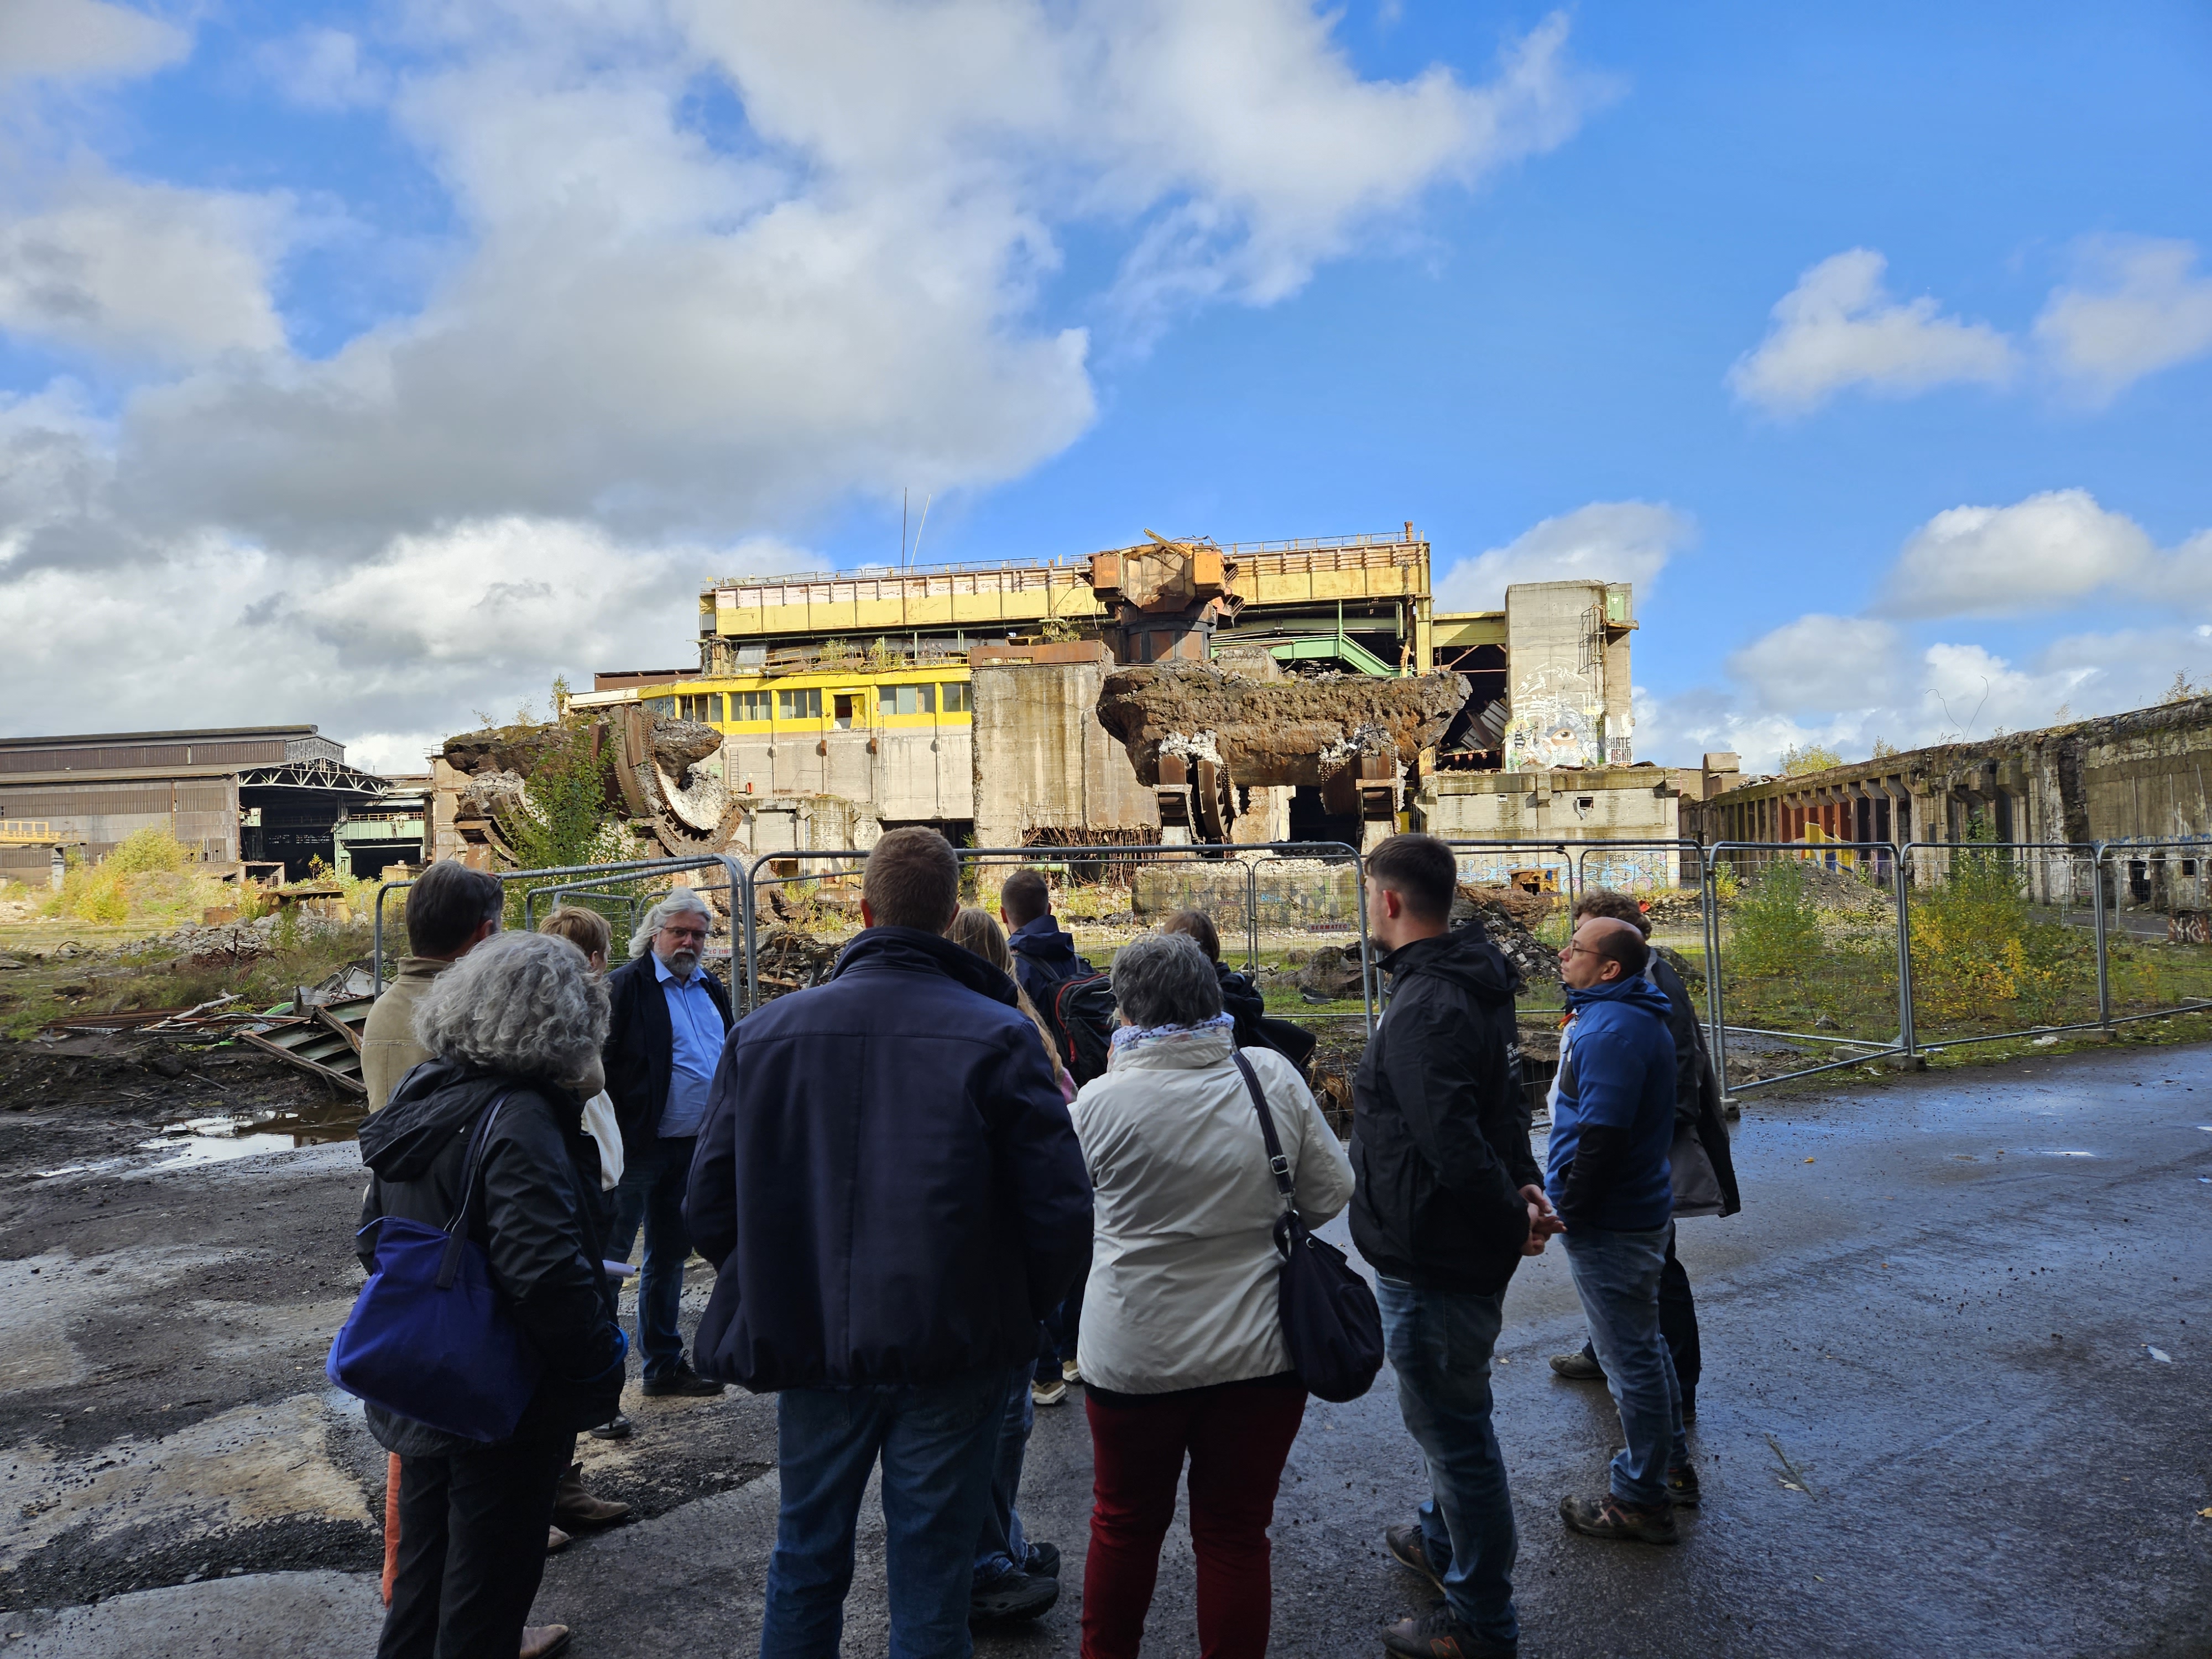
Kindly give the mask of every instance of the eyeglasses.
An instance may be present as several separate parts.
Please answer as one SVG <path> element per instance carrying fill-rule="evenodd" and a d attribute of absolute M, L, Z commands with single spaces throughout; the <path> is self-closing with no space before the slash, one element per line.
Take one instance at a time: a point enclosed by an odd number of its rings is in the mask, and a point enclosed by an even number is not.
<path fill-rule="evenodd" d="M 672 923 L 665 925 L 661 931 L 674 939 L 680 939 L 702 940 L 707 937 L 709 930 L 702 927 L 684 927 Z"/>

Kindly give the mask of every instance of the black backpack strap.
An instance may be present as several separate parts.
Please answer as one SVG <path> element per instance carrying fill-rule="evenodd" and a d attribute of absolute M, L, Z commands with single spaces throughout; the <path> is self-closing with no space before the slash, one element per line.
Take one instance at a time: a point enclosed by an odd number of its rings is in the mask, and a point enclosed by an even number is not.
<path fill-rule="evenodd" d="M 462 1246 L 466 1238 L 489 1134 L 507 1097 L 503 1092 L 480 1115 L 465 1156 L 460 1208 L 446 1229 L 449 1238 L 441 1258 L 437 1285 L 440 1290 L 450 1289 L 458 1273 Z"/>
<path fill-rule="evenodd" d="M 1238 1067 L 1259 1117 L 1269 1158 L 1270 1167 L 1281 1197 L 1294 1206 L 1294 1193 L 1288 1161 L 1284 1154 L 1272 1115 L 1261 1085 L 1251 1065 L 1241 1050 L 1232 1050 L 1232 1058 Z"/>

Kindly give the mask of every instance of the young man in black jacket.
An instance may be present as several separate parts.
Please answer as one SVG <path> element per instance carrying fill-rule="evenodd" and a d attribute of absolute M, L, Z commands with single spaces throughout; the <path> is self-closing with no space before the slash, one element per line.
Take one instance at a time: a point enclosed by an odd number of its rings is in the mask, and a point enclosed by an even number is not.
<path fill-rule="evenodd" d="M 1518 1629 L 1510 1577 L 1518 1547 L 1504 1468 L 1492 1428 L 1489 1358 L 1502 1325 L 1502 1296 L 1522 1257 L 1540 1252 L 1555 1224 L 1529 1145 L 1520 1074 L 1514 1000 L 1520 975 L 1477 929 L 1449 929 L 1457 871 L 1451 850 L 1434 836 L 1407 834 L 1386 839 L 1366 857 L 1368 921 L 1391 982 L 1390 998 L 1356 1077 L 1352 1237 L 1376 1273 L 1387 1346 L 1406 1425 L 1423 1451 L 1432 1490 L 1416 1522 L 1388 1528 L 1385 1540 L 1395 1559 L 1437 1585 L 1444 1604 L 1383 1632 L 1389 1651 L 1427 1659 L 1494 1659 L 1516 1652 Z"/>

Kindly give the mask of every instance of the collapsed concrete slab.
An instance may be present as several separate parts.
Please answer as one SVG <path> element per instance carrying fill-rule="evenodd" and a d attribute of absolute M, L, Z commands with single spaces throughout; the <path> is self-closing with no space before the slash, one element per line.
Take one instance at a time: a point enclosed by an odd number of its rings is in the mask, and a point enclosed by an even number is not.
<path fill-rule="evenodd" d="M 1338 674 L 1263 679 L 1228 673 L 1207 664 L 1174 663 L 1121 668 L 1105 678 L 1097 701 L 1097 719 L 1125 745 L 1139 781 L 1158 791 L 1163 826 L 1182 827 L 1210 841 L 1230 841 L 1237 810 L 1235 791 L 1255 788 L 1318 787 L 1328 812 L 1357 815 L 1371 826 L 1391 824 L 1403 803 L 1407 769 L 1438 741 L 1468 700 L 1470 681 L 1449 671 L 1396 678 Z"/>

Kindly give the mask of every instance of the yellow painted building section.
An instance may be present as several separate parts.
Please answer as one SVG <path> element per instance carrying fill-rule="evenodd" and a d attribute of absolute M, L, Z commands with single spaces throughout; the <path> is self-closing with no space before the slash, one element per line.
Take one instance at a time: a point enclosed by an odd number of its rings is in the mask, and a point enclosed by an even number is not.
<path fill-rule="evenodd" d="M 571 707 L 592 708 L 636 701 L 664 716 L 690 719 L 714 726 L 730 737 L 772 737 L 779 732 L 810 735 L 844 730 L 922 730 L 971 724 L 968 667 L 963 661 L 940 665 L 889 667 L 879 671 L 859 665 L 802 674 L 690 676 L 666 683 L 574 696 Z"/>

